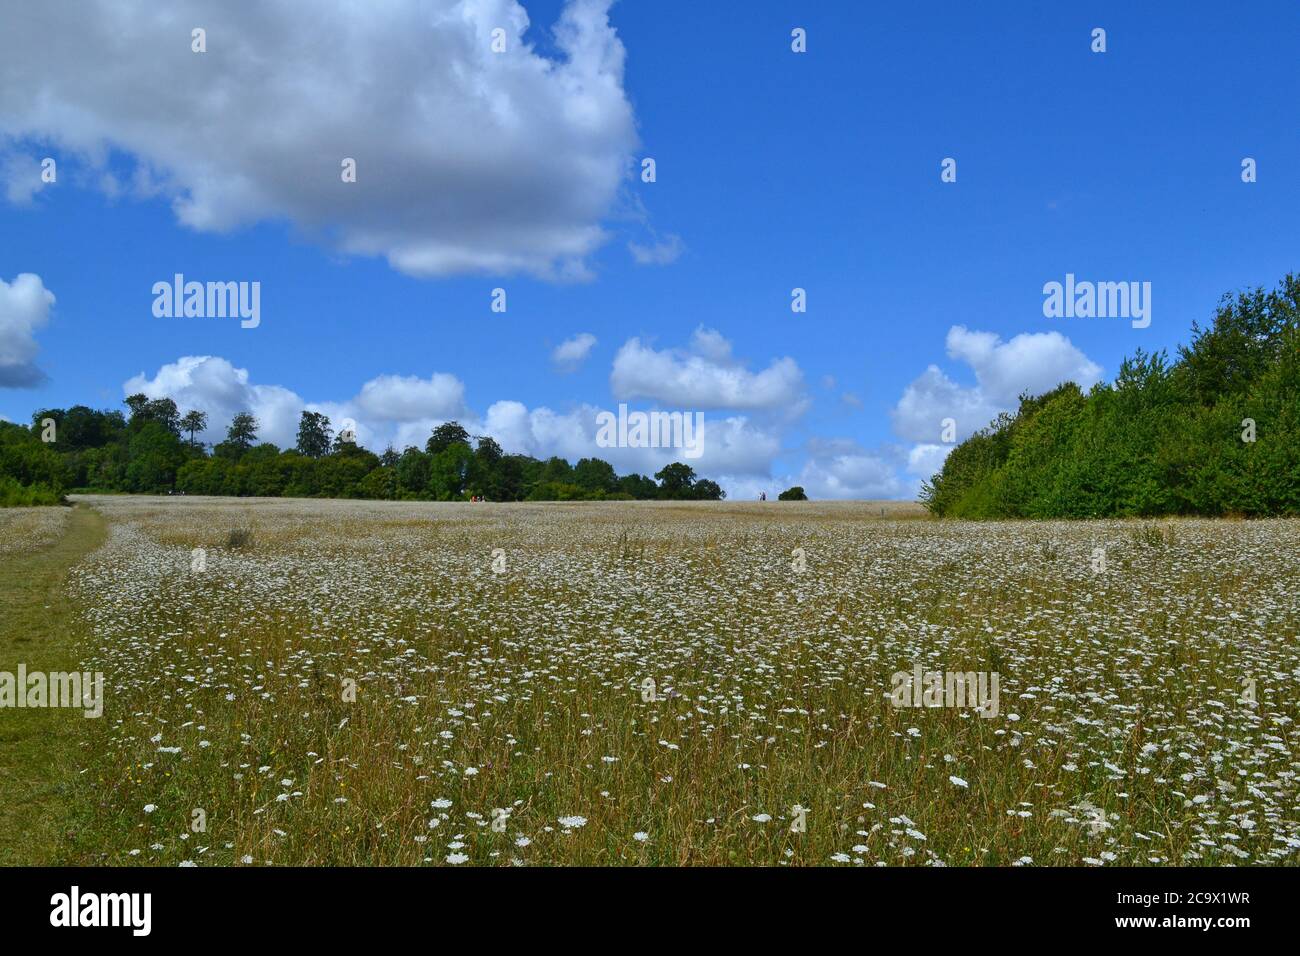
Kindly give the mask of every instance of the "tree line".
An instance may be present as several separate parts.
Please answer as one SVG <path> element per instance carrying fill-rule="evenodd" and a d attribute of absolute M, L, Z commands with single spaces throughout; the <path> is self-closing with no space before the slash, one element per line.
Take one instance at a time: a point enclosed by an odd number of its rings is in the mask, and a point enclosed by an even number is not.
<path fill-rule="evenodd" d="M 1193 323 L 1191 345 L 1179 347 L 1172 363 L 1164 351 L 1149 355 L 1141 350 L 1123 361 L 1114 383 L 1099 383 L 1086 392 L 1069 382 L 1037 397 L 1023 394 L 1016 412 L 1005 413 L 953 449 L 939 473 L 923 485 L 922 500 L 935 515 L 965 518 L 1039 518 L 1156 516 L 1163 515 L 1300 515 L 1300 276 L 1288 275 L 1273 290 L 1258 289 L 1222 297 L 1209 328 Z"/>
<path fill-rule="evenodd" d="M 434 427 L 423 449 L 410 446 L 399 452 L 390 446 L 380 456 L 356 444 L 350 432 L 335 434 L 328 416 L 303 410 L 294 449 L 258 441 L 259 422 L 247 412 L 233 416 L 224 440 L 208 447 L 196 438 L 208 428 L 208 416 L 199 410 L 182 413 L 173 400 L 136 394 L 125 398 L 126 411 L 92 409 L 86 406 L 46 409 L 33 413 L 30 428 L 0 421 L 0 504 L 54 504 L 67 491 L 253 496 L 320 497 L 451 501 L 478 498 L 493 501 L 617 500 L 720 500 L 726 495 L 719 485 L 680 462 L 669 463 L 651 478 L 637 473 L 619 476 L 611 464 L 599 458 L 583 458 L 573 465 L 560 456 L 544 460 L 506 453 L 492 436 L 472 436 L 456 421 Z"/>

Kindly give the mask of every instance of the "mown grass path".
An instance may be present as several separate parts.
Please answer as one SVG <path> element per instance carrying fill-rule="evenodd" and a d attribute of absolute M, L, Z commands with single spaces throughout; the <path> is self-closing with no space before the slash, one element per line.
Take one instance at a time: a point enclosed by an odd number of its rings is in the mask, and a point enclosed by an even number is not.
<path fill-rule="evenodd" d="M 86 721 L 81 709 L 4 709 L 0 709 L 0 865 L 35 865 L 52 863 L 63 836 L 63 823 L 68 814 L 67 799 L 75 772 L 75 752 Z M 71 671 L 80 669 L 76 648 L 78 616 L 65 588 L 71 567 L 102 544 L 108 534 L 105 520 L 94 510 L 79 504 L 70 516 L 64 534 L 52 544 L 34 552 L 0 557 L 0 671 L 16 674 L 20 662 L 29 671 Z"/>

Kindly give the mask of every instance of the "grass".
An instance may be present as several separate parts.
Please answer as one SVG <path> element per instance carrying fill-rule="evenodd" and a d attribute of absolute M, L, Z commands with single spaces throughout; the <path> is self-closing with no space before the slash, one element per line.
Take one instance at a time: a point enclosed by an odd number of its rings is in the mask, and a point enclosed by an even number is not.
<path fill-rule="evenodd" d="M 122 532 L 78 570 L 73 586 L 87 612 L 96 666 L 108 672 L 109 719 L 93 722 L 79 762 L 76 833 L 59 858 L 67 863 L 333 864 L 1062 865 L 1295 863 L 1300 840 L 1293 725 L 1300 712 L 1288 678 L 1300 663 L 1300 522 L 948 522 L 880 517 L 880 504 L 479 505 L 310 501 L 94 499 Z M 998 672 L 1002 705 L 996 719 L 959 708 L 894 709 L 888 698 L 892 674 L 923 668 Z M 192 572 L 189 553 L 229 527 L 256 527 L 257 548 L 209 553 L 204 573 Z M 1106 573 L 1092 572 L 1095 548 L 1106 548 Z M 807 830 L 790 828 L 805 807 Z"/>
<path fill-rule="evenodd" d="M 79 710 L 41 709 L 0 709 L 0 865 L 34 865 L 51 863 L 64 836 L 63 824 L 70 814 L 78 744 L 84 737 L 86 719 Z M 78 611 L 68 600 L 65 585 L 69 569 L 105 540 L 105 521 L 93 510 L 83 506 L 73 509 L 61 536 L 52 541 L 41 541 L 35 549 L 0 555 L 0 671 L 15 673 L 20 662 L 30 671 L 69 671 L 78 669 Z"/>
<path fill-rule="evenodd" d="M 1295 864 L 1300 846 L 1293 676 L 1300 671 L 1300 521 L 936 522 L 876 503 L 457 504 L 103 497 L 89 500 L 118 529 L 107 545 L 78 563 L 66 585 L 90 667 L 107 672 L 105 719 L 70 724 L 59 771 L 35 795 L 61 823 L 26 852 L 29 859 L 77 864 L 528 865 L 1028 865 Z M 965 707 L 895 708 L 889 700 L 892 674 L 931 668 L 999 674 L 1000 712 L 988 719 Z M 256 547 L 220 548 L 229 528 L 255 529 Z M 33 819 L 30 799 L 24 815 L 0 824 L 0 846 Z"/>

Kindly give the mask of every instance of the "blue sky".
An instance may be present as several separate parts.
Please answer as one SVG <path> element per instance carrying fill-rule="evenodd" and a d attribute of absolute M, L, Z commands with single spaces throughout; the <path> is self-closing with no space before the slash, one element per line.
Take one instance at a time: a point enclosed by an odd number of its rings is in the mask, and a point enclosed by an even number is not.
<path fill-rule="evenodd" d="M 1274 283 L 1297 264 L 1294 224 L 1300 211 L 1300 76 L 1294 54 L 1300 11 L 1294 3 L 895 5 L 786 3 L 616 3 L 554 2 L 516 4 L 499 0 L 407 2 L 362 15 L 309 16 L 298 3 L 265 20 L 188 2 L 173 21 L 125 4 L 87 3 L 85 16 L 14 2 L 0 14 L 0 281 L 0 415 L 24 422 L 35 408 L 83 403 L 104 408 L 138 388 L 210 411 L 216 431 L 234 411 L 252 407 L 283 445 L 302 405 L 357 419 L 363 442 L 417 442 L 433 422 L 456 416 L 519 452 L 607 457 L 623 472 L 673 460 L 672 450 L 595 448 L 593 411 L 619 405 L 705 412 L 706 446 L 695 466 L 742 499 L 802 482 L 814 497 L 908 497 L 944 455 L 939 420 L 952 415 L 963 438 L 1025 388 L 1110 376 L 1133 349 L 1174 348 L 1226 291 Z M 261 282 L 261 325 L 250 330 L 229 319 L 154 317 L 152 286 L 179 271 L 189 279 Z M 1152 325 L 1137 330 L 1124 318 L 1045 319 L 1042 287 L 1065 278 L 1152 283 Z M 557 363 L 552 350 L 582 333 L 596 340 L 582 360 Z M 482 48 L 494 24 L 506 30 L 507 52 L 494 58 Z M 358 183 L 338 183 L 339 154 L 358 158 Z M 33 273 L 55 302 L 21 293 L 15 281 Z M 207 53 L 192 53 L 189 27 L 207 25 Z M 39 161 L 57 159 L 57 183 L 39 183 Z M 807 289 L 807 313 L 790 311 L 792 288 Z M 655 158 L 657 182 L 640 182 L 640 160 Z M 791 52 L 792 28 L 807 30 L 807 53 Z M 1258 182 L 1242 183 L 1242 158 L 1257 160 Z M 944 157 L 957 160 L 957 182 L 939 181 Z M 568 43 L 551 30 L 564 13 L 574 26 Z M 489 310 L 495 287 L 508 293 L 504 315 Z M 1106 29 L 1106 53 L 1091 52 L 1093 28 Z M 630 245 L 660 253 L 641 263 Z"/>

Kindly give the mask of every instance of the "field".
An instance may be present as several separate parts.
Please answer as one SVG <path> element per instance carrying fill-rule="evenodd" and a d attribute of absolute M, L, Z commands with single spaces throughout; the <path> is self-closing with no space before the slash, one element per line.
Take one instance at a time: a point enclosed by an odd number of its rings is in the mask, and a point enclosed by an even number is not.
<path fill-rule="evenodd" d="M 108 521 L 108 542 L 75 565 L 69 581 L 85 669 L 106 672 L 104 717 L 84 721 L 59 862 L 80 864 L 669 865 L 1023 865 L 1290 864 L 1300 858 L 1300 762 L 1294 753 L 1300 654 L 1300 521 L 1203 521 L 1040 523 L 932 522 L 914 505 L 867 503 L 646 503 L 499 505 L 179 498 L 81 497 Z M 895 707 L 892 675 L 917 668 L 997 675 L 1000 698 L 994 717 L 967 706 Z"/>
<path fill-rule="evenodd" d="M 0 557 L 28 554 L 38 551 L 54 542 L 62 533 L 70 513 L 68 509 L 56 507 L 16 507 L 0 509 Z"/>

